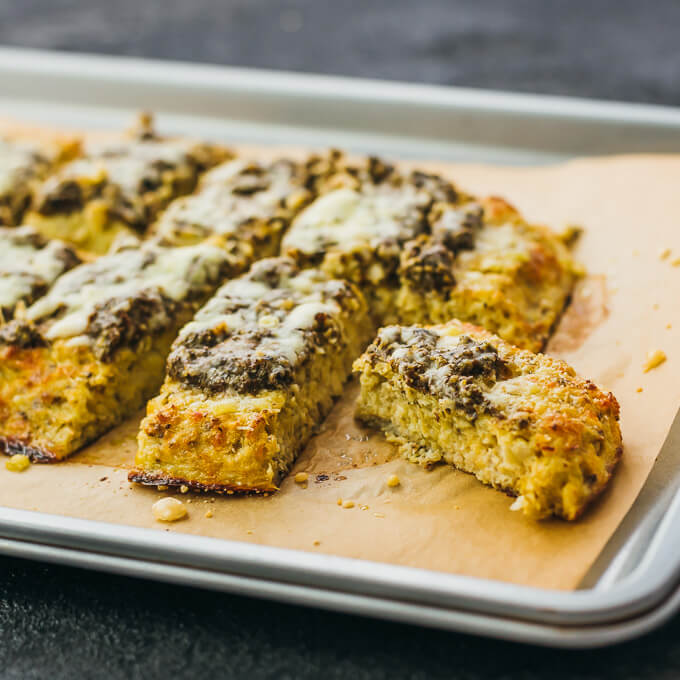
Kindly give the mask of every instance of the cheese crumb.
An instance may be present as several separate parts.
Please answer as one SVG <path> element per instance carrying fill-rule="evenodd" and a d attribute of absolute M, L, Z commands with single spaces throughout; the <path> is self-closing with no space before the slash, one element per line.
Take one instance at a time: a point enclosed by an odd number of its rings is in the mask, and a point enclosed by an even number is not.
<path fill-rule="evenodd" d="M 299 484 L 303 484 L 307 482 L 308 480 L 308 474 L 304 472 L 300 472 L 296 474 L 294 479 L 295 483 Z"/>
<path fill-rule="evenodd" d="M 373 517 L 380 518 L 384 518 L 385 516 L 385 514 L 384 513 L 376 512 L 372 514 L 375 516 Z"/>
<path fill-rule="evenodd" d="M 680 257 L 676 258 L 671 261 L 671 265 L 674 267 L 676 267 L 680 266 Z"/>
<path fill-rule="evenodd" d="M 398 476 L 397 475 L 393 475 L 388 478 L 387 482 L 387 486 L 391 488 L 394 488 L 400 485 L 400 480 Z"/>
<path fill-rule="evenodd" d="M 643 389 L 642 387 L 638 387 L 636 391 L 636 392 L 640 393 L 644 390 Z"/>
<path fill-rule="evenodd" d="M 12 472 L 21 472 L 25 470 L 29 467 L 31 463 L 29 457 L 23 454 L 15 454 L 8 459 L 5 464 L 6 469 Z"/>
<path fill-rule="evenodd" d="M 664 248 L 659 251 L 659 257 L 661 260 L 665 260 L 669 257 L 671 253 L 671 249 L 669 248 Z"/>
<path fill-rule="evenodd" d="M 187 514 L 187 510 L 183 502 L 173 497 L 166 497 L 155 502 L 152 507 L 152 514 L 157 521 L 168 522 L 173 522 L 184 518 Z"/>
<path fill-rule="evenodd" d="M 184 494 L 188 493 L 189 489 L 190 488 L 186 485 L 181 485 L 180 487 L 180 491 L 183 495 Z"/>
<path fill-rule="evenodd" d="M 350 509 L 354 507 L 354 502 L 350 500 L 347 500 L 342 503 L 342 507 L 346 509 Z"/>
<path fill-rule="evenodd" d="M 166 491 L 168 488 L 168 486 L 166 485 L 158 485 L 157 488 L 160 491 Z"/>
<path fill-rule="evenodd" d="M 213 517 L 213 513 L 212 510 L 207 510 L 205 514 L 205 518 L 211 518 Z"/>
<path fill-rule="evenodd" d="M 340 506 L 344 503 L 343 502 L 342 498 L 338 498 L 337 501 L 337 505 Z"/>
<path fill-rule="evenodd" d="M 322 543 L 318 540 L 314 540 L 316 541 L 313 541 L 313 545 L 316 546 L 318 546 Z"/>
<path fill-rule="evenodd" d="M 665 353 L 661 350 L 657 349 L 649 352 L 643 367 L 645 373 L 657 367 L 666 361 L 667 358 Z"/>

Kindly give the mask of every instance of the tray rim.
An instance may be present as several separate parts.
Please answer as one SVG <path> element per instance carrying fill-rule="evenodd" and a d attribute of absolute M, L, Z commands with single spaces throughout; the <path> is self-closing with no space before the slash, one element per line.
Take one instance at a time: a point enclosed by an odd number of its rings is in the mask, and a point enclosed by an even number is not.
<path fill-rule="evenodd" d="M 315 588 L 310 586 L 285 584 L 274 581 L 263 581 L 243 575 L 228 574 L 165 563 L 151 563 L 141 560 L 11 539 L 0 538 L 0 553 L 10 557 L 41 561 L 108 573 L 224 592 L 261 599 L 269 599 L 288 604 L 372 617 L 390 621 L 490 637 L 516 642 L 569 649 L 592 649 L 625 642 L 652 631 L 670 619 L 680 607 L 680 589 L 676 589 L 663 604 L 636 617 L 621 620 L 613 624 L 599 624 L 568 627 L 529 622 L 470 611 L 451 609 Z"/>
<path fill-rule="evenodd" d="M 482 112 L 493 120 L 510 118 L 549 121 L 551 125 L 582 124 L 637 130 L 643 136 L 660 130 L 675 136 L 680 129 L 680 111 L 669 107 L 423 85 L 176 62 L 0 47 L 0 82 L 40 78 L 86 85 L 90 79 L 101 79 L 120 88 L 125 83 L 145 88 L 158 80 L 160 88 L 171 92 L 184 80 L 195 94 L 203 88 L 218 97 L 226 92 L 255 98 L 272 97 L 297 101 L 319 100 L 332 107 L 343 98 L 355 106 L 367 105 L 431 107 L 434 113 L 445 111 L 466 115 Z M 445 602 L 454 611 L 476 612 L 499 620 L 522 613 L 523 623 L 566 628 L 620 621 L 655 610 L 680 578 L 680 547 L 673 549 L 672 528 L 680 519 L 680 494 L 676 493 L 659 524 L 648 531 L 654 535 L 633 570 L 604 590 L 552 591 L 423 570 L 230 541 L 177 534 L 171 536 L 173 543 L 182 535 L 182 542 L 195 547 L 194 541 L 212 542 L 195 548 L 204 558 L 217 555 L 223 562 L 203 561 L 200 566 L 235 568 L 242 577 L 256 573 L 259 585 L 286 575 L 285 586 L 297 585 L 291 574 L 300 574 L 299 565 L 290 564 L 303 556 L 314 568 L 302 573 L 321 588 L 338 587 L 341 580 L 350 577 L 364 589 L 357 594 L 388 600 L 407 579 L 411 601 Z M 9 540 L 42 548 L 46 557 L 50 549 L 89 551 L 106 548 L 110 558 L 132 559 L 148 568 L 168 563 L 157 560 L 159 551 L 172 561 L 188 557 L 164 539 L 166 534 L 150 529 L 143 529 L 1 507 L 0 516 L 0 553 Z M 435 577 L 440 590 L 425 589 L 418 582 L 424 572 Z M 528 635 L 516 638 L 541 642 Z M 328 561 L 334 565 L 329 579 Z"/>

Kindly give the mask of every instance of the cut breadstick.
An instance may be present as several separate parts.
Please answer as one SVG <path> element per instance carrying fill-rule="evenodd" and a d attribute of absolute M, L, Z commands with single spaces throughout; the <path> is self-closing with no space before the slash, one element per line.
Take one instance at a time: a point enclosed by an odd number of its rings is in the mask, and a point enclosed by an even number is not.
<path fill-rule="evenodd" d="M 579 376 L 563 361 L 517 348 L 478 327 L 455 320 L 437 327 L 391 326 L 381 329 L 374 341 L 353 368 L 360 374 L 361 390 L 356 409 L 356 418 L 383 429 L 409 460 L 426 465 L 445 462 L 474 475 L 481 481 L 518 497 L 512 508 L 521 509 L 528 517 L 539 518 L 555 515 L 572 521 L 581 515 L 589 503 L 606 488 L 623 450 L 618 422 L 619 408 L 615 397 Z"/>
<path fill-rule="evenodd" d="M 225 284 L 181 332 L 168 359 L 168 375 L 159 395 L 150 402 L 139 432 L 136 466 L 129 480 L 149 485 L 173 485 L 220 492 L 272 492 L 342 391 L 354 358 L 360 353 L 371 332 L 364 299 L 352 284 L 332 279 L 316 269 L 301 271 L 290 258 L 271 258 L 256 263 L 248 274 Z"/>

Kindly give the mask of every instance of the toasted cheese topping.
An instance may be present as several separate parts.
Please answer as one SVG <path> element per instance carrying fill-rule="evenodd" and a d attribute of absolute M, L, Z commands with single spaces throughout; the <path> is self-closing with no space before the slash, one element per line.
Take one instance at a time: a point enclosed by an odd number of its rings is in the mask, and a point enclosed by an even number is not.
<path fill-rule="evenodd" d="M 118 318 L 131 314 L 131 305 L 144 300 L 151 303 L 145 307 L 144 327 L 153 332 L 165 327 L 176 303 L 181 303 L 200 296 L 220 279 L 222 269 L 225 265 L 225 254 L 219 249 L 210 245 L 201 245 L 182 248 L 164 248 L 149 244 L 137 250 L 126 250 L 105 256 L 76 268 L 58 280 L 46 296 L 27 309 L 25 315 L 28 320 L 44 325 L 43 335 L 48 340 L 79 338 L 83 342 L 92 341 L 91 334 L 97 335 L 102 321 L 97 315 L 104 312 Z"/>
<path fill-rule="evenodd" d="M 214 163 L 210 148 L 187 139 L 165 139 L 152 137 L 86 145 L 83 157 L 67 164 L 43 184 L 37 200 L 37 211 L 44 215 L 68 214 L 82 209 L 85 203 L 97 199 L 105 201 L 109 207 L 109 214 L 133 228 L 143 230 L 158 211 L 177 195 L 186 193 L 194 187 L 199 173 Z"/>
<path fill-rule="evenodd" d="M 78 264 L 80 260 L 72 249 L 60 241 L 46 241 L 35 230 L 28 226 L 12 228 L 0 228 L 0 308 L 5 316 L 11 315 L 13 308 L 21 301 L 28 303 L 47 290 L 60 275 Z"/>
<path fill-rule="evenodd" d="M 236 233 L 240 225 L 248 221 L 274 219 L 282 206 L 285 198 L 300 187 L 295 165 L 287 161 L 277 161 L 267 166 L 242 160 L 233 160 L 213 169 L 203 177 L 200 190 L 195 194 L 174 201 L 163 214 L 156 225 L 156 232 L 160 238 L 172 242 L 188 237 L 200 239 L 213 234 L 228 236 Z"/>
<path fill-rule="evenodd" d="M 364 244 L 373 247 L 385 241 L 402 242 L 414 237 L 423 230 L 424 213 L 432 198 L 427 192 L 407 182 L 397 186 L 387 183 L 377 185 L 367 184 L 359 190 L 348 188 L 340 188 L 319 197 L 295 219 L 283 241 L 284 249 L 297 250 L 306 254 L 313 254 L 341 246 L 345 249 Z"/>
<path fill-rule="evenodd" d="M 185 326 L 176 341 L 168 362 L 170 376 L 183 382 L 210 391 L 234 390 L 241 393 L 254 393 L 263 389 L 273 389 L 290 383 L 295 370 L 312 354 L 338 339 L 341 334 L 338 319 L 348 300 L 356 300 L 356 294 L 349 284 L 328 278 L 318 270 L 300 271 L 289 258 L 272 258 L 256 264 L 246 276 L 229 282 L 198 312 L 194 321 Z"/>
<path fill-rule="evenodd" d="M 13 142 L 0 138 L 0 195 L 10 192 L 16 187 L 17 182 L 22 182 L 34 176 L 40 176 L 48 168 L 50 161 L 34 145 L 24 142 Z"/>

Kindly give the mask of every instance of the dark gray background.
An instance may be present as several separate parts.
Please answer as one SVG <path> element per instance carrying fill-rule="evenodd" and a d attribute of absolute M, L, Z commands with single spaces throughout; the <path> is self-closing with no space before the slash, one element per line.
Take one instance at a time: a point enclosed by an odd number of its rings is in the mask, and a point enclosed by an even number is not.
<path fill-rule="evenodd" d="M 555 93 L 676 105 L 680 104 L 680 1 L 646 2 L 629 0 L 480 2 L 438 1 L 325 2 L 310 0 L 292 2 L 193 0 L 110 0 L 106 3 L 83 0 L 0 0 L 0 43 L 37 47 L 156 57 L 547 93 Z M 582 653 L 551 651 L 170 586 L 0 558 L 0 678 L 161 678 L 234 676 L 252 678 L 540 678 L 674 678 L 680 675 L 680 619 L 642 640 L 608 650 Z"/>

